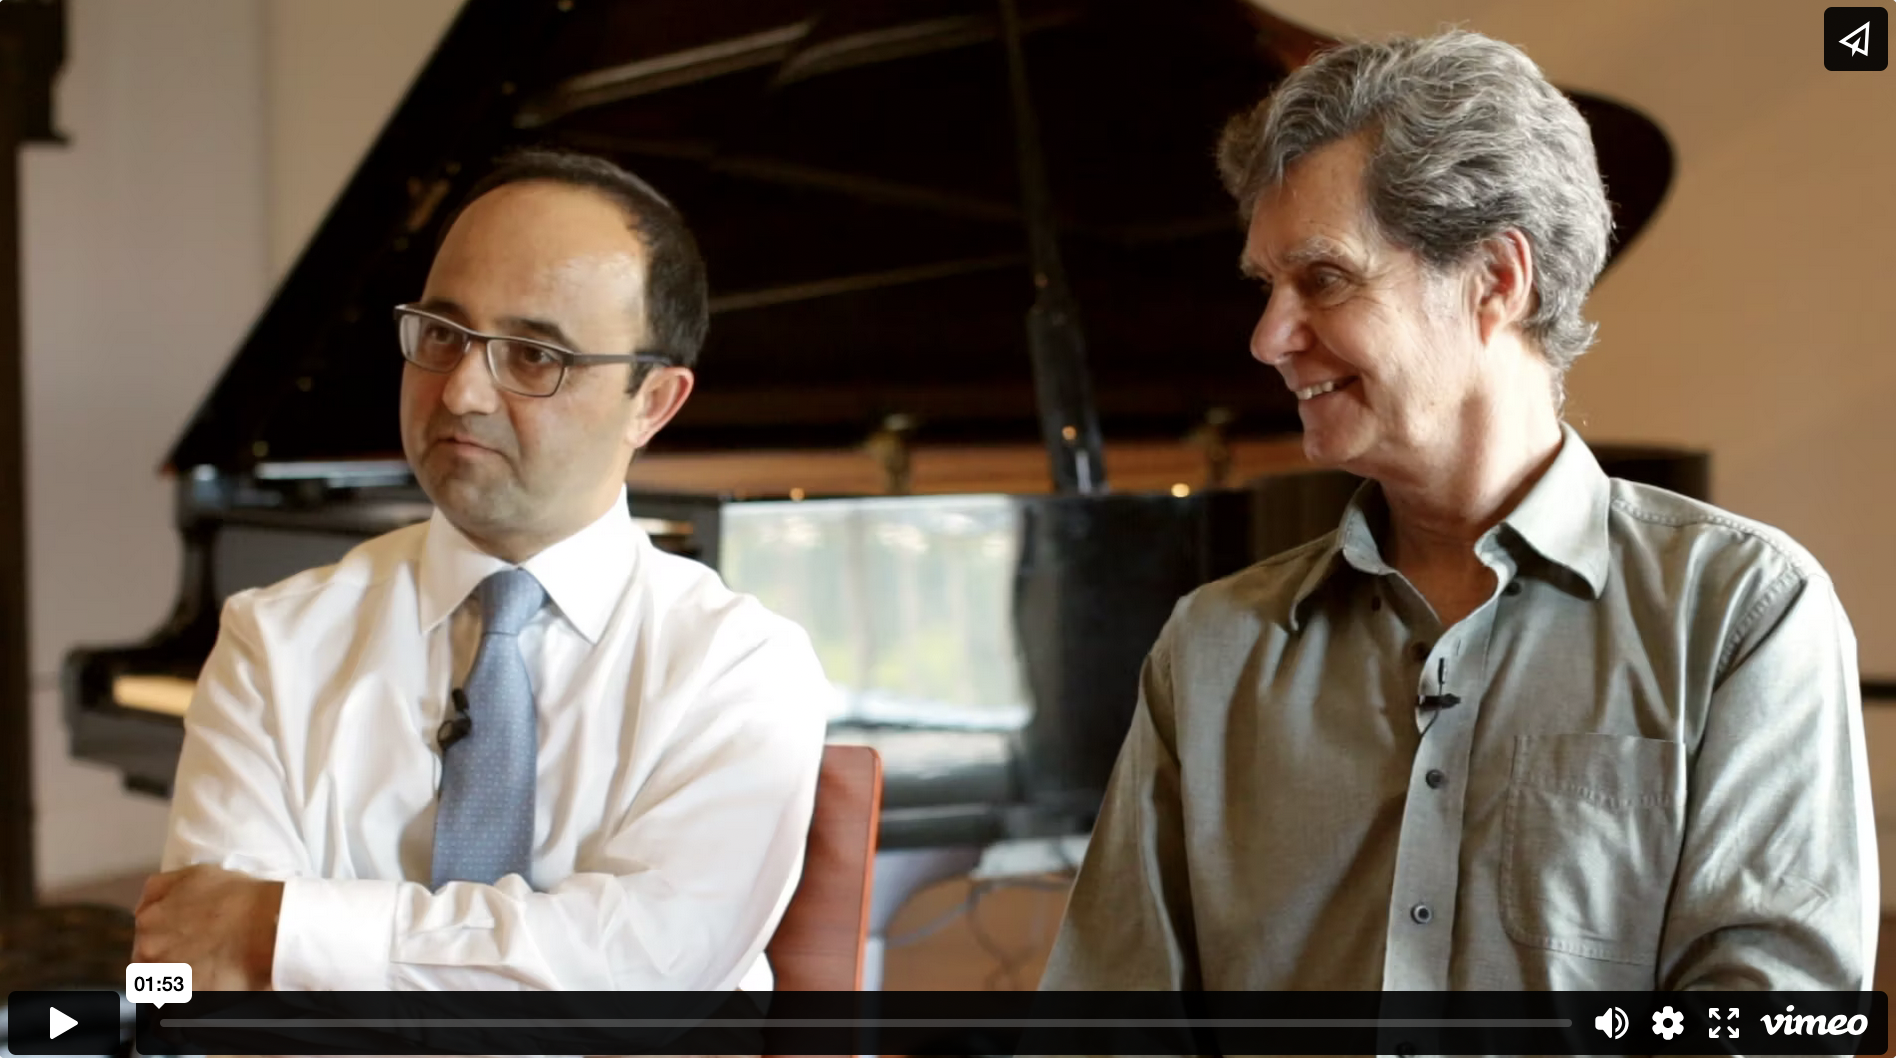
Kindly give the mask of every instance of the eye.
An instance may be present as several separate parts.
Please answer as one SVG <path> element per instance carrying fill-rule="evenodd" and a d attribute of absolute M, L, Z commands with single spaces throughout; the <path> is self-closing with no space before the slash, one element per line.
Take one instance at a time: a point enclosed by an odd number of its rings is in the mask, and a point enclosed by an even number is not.
<path fill-rule="evenodd" d="M 441 323 L 432 321 L 424 321 L 421 337 L 422 342 L 428 345 L 443 346 L 453 344 L 458 340 L 458 336 L 453 328 Z"/>
<path fill-rule="evenodd" d="M 549 350 L 529 345 L 518 345 L 516 351 L 515 356 L 523 366 L 532 367 L 547 367 L 558 363 L 559 358 Z"/>

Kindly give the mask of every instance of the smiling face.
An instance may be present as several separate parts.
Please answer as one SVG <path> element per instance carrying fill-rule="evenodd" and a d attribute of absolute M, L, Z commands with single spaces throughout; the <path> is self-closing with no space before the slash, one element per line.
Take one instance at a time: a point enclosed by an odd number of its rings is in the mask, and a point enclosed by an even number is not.
<path fill-rule="evenodd" d="M 1368 144 L 1361 135 L 1328 144 L 1291 165 L 1283 182 L 1259 196 L 1247 237 L 1243 266 L 1269 286 L 1269 302 L 1251 337 L 1253 357 L 1277 369 L 1297 398 L 1306 455 L 1315 463 L 1377 478 L 1419 472 L 1454 450 L 1467 413 L 1484 402 L 1483 336 L 1467 304 L 1465 281 L 1433 273 L 1415 253 L 1390 243 L 1376 229 L 1363 193 Z"/>
<path fill-rule="evenodd" d="M 631 457 L 681 405 L 690 388 L 689 371 L 664 367 L 645 380 L 638 394 L 629 394 L 630 364 L 573 367 L 553 397 L 528 397 L 497 389 L 477 342 L 455 370 L 443 375 L 406 364 L 401 396 L 403 450 L 428 496 L 451 522 L 482 548 L 517 562 L 597 520 L 616 499 Z M 646 339 L 645 249 L 618 204 L 594 191 L 544 181 L 504 185 L 473 202 L 456 220 L 436 255 L 419 307 L 477 331 L 538 339 L 577 353 L 623 354 L 640 348 Z"/>

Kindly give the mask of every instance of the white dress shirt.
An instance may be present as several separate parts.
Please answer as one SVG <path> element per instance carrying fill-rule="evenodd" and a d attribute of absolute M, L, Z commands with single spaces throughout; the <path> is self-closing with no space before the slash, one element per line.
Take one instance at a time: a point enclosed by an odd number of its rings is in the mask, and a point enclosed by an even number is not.
<path fill-rule="evenodd" d="M 441 759 L 435 734 L 478 646 L 481 616 L 475 587 L 508 564 L 479 550 L 441 516 L 360 544 L 337 564 L 231 597 L 187 716 L 163 865 L 166 870 L 207 863 L 284 883 L 272 977 L 276 989 L 768 990 L 772 978 L 762 952 L 799 878 L 832 691 L 802 629 L 727 587 L 710 568 L 657 549 L 631 519 L 623 499 L 593 524 L 525 562 L 549 598 L 518 638 L 535 689 L 539 750 L 532 877 L 429 887 Z"/>

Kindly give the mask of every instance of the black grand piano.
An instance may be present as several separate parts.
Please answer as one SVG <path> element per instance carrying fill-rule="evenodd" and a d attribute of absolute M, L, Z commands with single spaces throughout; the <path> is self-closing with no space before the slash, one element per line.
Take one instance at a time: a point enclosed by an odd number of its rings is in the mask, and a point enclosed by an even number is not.
<path fill-rule="evenodd" d="M 1282 383 L 1245 354 L 1261 300 L 1235 269 L 1242 231 L 1210 161 L 1219 127 L 1325 42 L 1241 0 L 720 0 L 469 0 L 166 460 L 185 554 L 175 612 L 145 643 L 73 650 L 63 676 L 72 753 L 116 767 L 134 789 L 167 795 L 181 739 L 180 717 L 229 595 L 335 559 L 361 539 L 425 518 L 430 509 L 400 458 L 396 402 L 401 368 L 387 310 L 419 292 L 444 213 L 491 157 L 513 144 L 552 144 L 611 155 L 671 195 L 699 234 L 710 267 L 714 316 L 696 396 L 635 467 L 633 512 L 662 545 L 719 566 L 740 521 L 755 542 L 903 523 L 829 559 L 875 577 L 875 544 L 945 557 L 917 583 L 996 579 L 986 612 L 961 612 L 959 629 L 1002 629 L 982 661 L 948 641 L 946 671 L 1002 667 L 973 709 L 926 688 L 854 689 L 867 705 L 835 719 L 832 738 L 877 744 L 889 764 L 883 847 L 890 853 L 956 850 L 910 872 L 911 880 L 965 867 L 995 842 L 1085 833 L 1131 711 L 1139 662 L 1179 594 L 1328 529 L 1354 482 L 1339 473 L 1272 473 L 1298 418 Z M 1576 96 L 1593 123 L 1625 245 L 1653 213 L 1671 177 L 1671 152 L 1650 121 L 1605 100 Z M 1707 463 L 1692 453 L 1603 451 L 1612 471 L 1703 496 Z M 938 453 L 972 453 L 998 471 L 958 508 L 922 472 Z M 930 528 L 981 521 L 995 540 L 978 570 L 931 546 Z M 801 484 L 840 457 L 872 469 L 861 488 Z M 872 615 L 836 632 L 838 658 L 866 633 L 900 634 Z M 792 617 L 823 625 L 830 600 L 817 590 Z M 884 906 L 907 891 L 890 863 Z"/>

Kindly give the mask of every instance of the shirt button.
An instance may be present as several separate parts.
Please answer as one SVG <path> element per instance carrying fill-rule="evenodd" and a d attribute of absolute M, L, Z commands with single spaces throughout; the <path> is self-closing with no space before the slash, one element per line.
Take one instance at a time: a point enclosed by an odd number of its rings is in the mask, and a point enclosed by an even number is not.
<path fill-rule="evenodd" d="M 1508 582 L 1504 589 L 1504 594 L 1511 596 L 1519 595 L 1523 589 L 1522 584 L 1517 580 Z"/>
<path fill-rule="evenodd" d="M 1372 611 L 1379 611 L 1382 607 L 1382 601 L 1379 595 L 1372 595 L 1371 604 Z"/>
<path fill-rule="evenodd" d="M 1431 644 L 1424 642 L 1418 642 L 1412 646 L 1411 653 L 1413 660 L 1417 663 L 1422 663 L 1426 661 L 1429 655 L 1431 648 Z"/>
<path fill-rule="evenodd" d="M 1446 780 L 1445 774 L 1440 769 L 1430 769 L 1425 776 L 1425 781 L 1428 786 L 1433 789 L 1438 789 L 1443 786 Z"/>
<path fill-rule="evenodd" d="M 1428 925 L 1432 920 L 1433 915 L 1431 908 L 1425 903 L 1419 903 L 1412 908 L 1410 913 L 1413 921 L 1422 925 Z"/>

